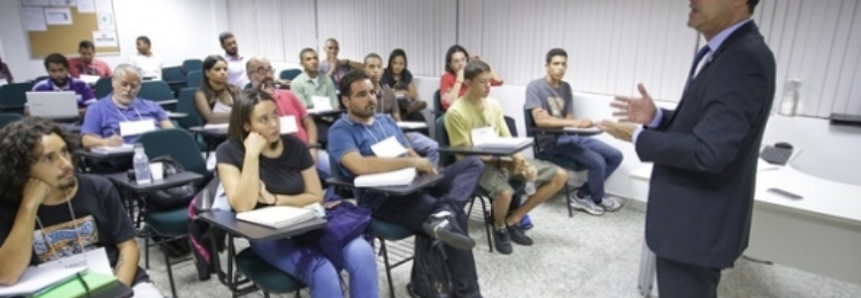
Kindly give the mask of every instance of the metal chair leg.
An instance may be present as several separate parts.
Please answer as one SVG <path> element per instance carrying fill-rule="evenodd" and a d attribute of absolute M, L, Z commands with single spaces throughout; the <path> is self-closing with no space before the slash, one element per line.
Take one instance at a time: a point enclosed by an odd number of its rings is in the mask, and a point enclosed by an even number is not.
<path fill-rule="evenodd" d="M 569 186 L 567 182 L 566 181 L 565 186 L 566 201 L 565 203 L 567 207 L 569 215 L 569 218 L 573 217 L 573 209 L 570 202 L 571 200 L 571 194 L 569 190 Z"/>
<path fill-rule="evenodd" d="M 494 249 L 491 237 L 492 237 L 490 225 L 492 225 L 492 220 L 490 220 L 490 215 L 487 210 L 484 198 L 480 197 L 478 197 L 479 201 L 481 202 L 482 210 L 482 214 L 484 218 L 484 224 L 489 248 L 489 252 L 493 253 Z"/>
<path fill-rule="evenodd" d="M 395 294 L 391 274 L 391 268 L 388 257 L 386 244 L 384 239 L 378 238 L 380 240 L 381 252 L 383 256 L 384 260 L 384 265 L 390 291 L 390 297 L 395 298 Z"/>
<path fill-rule="evenodd" d="M 149 252 L 150 248 L 149 241 L 149 237 L 145 237 L 144 239 L 145 245 L 144 244 L 145 264 L 145 269 L 148 270 L 150 269 L 149 260 Z"/>
<path fill-rule="evenodd" d="M 163 252 L 166 267 L 170 284 L 171 290 L 173 297 L 171 298 L 178 298 L 175 287 L 175 284 L 170 259 L 167 253 L 168 252 Z"/>

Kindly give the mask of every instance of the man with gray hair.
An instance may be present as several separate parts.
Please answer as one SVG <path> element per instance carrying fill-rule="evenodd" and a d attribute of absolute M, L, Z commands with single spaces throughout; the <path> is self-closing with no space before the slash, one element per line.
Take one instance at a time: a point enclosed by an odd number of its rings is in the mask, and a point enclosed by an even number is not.
<path fill-rule="evenodd" d="M 142 81 L 141 73 L 136 67 L 129 64 L 120 64 L 113 72 L 112 84 L 113 90 L 108 96 L 90 105 L 87 109 L 81 129 L 83 147 L 88 148 L 105 146 L 116 147 L 126 144 L 134 144 L 138 136 L 142 133 L 159 129 L 173 129 L 173 125 L 160 105 L 150 100 L 137 97 Z"/>

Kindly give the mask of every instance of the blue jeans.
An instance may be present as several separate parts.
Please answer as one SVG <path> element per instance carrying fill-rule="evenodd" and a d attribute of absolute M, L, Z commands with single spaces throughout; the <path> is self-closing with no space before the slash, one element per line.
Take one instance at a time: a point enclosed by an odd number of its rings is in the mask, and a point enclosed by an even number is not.
<path fill-rule="evenodd" d="M 438 150 L 438 143 L 434 140 L 429 137 L 417 132 L 410 132 L 405 134 L 409 141 L 411 146 L 417 154 L 427 158 L 431 161 L 434 166 L 438 166 L 440 157 Z"/>
<path fill-rule="evenodd" d="M 618 168 L 623 159 L 622 153 L 618 150 L 594 138 L 564 135 L 558 138 L 555 146 L 550 146 L 549 153 L 555 156 L 571 160 L 580 165 L 588 170 L 587 181 L 584 185 L 578 192 L 579 197 L 591 196 L 591 198 L 596 204 L 600 204 L 605 196 L 604 183 L 609 176 Z"/>
<path fill-rule="evenodd" d="M 379 290 L 376 257 L 373 249 L 367 241 L 360 237 L 347 244 L 342 250 L 345 262 L 345 270 L 349 273 L 350 297 L 355 298 L 379 298 Z M 297 276 L 297 265 L 302 255 L 295 242 L 291 239 L 281 239 L 272 241 L 252 241 L 249 246 L 258 256 L 274 267 L 290 275 Z M 312 298 L 339 298 L 344 296 L 341 290 L 340 276 L 330 261 L 324 258 L 318 258 L 312 261 L 315 269 L 304 282 L 308 285 Z"/>
<path fill-rule="evenodd" d="M 332 177 L 329 156 L 327 151 L 321 150 L 317 151 L 318 156 L 316 166 L 319 178 L 324 181 Z M 324 201 L 328 201 L 332 200 L 335 194 L 335 189 L 331 185 L 325 189 L 323 199 L 324 197 Z"/>

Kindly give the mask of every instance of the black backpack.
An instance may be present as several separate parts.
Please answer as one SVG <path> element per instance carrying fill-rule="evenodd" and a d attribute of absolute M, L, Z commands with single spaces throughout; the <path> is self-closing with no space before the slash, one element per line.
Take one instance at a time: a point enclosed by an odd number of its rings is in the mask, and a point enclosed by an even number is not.
<path fill-rule="evenodd" d="M 442 242 L 423 235 L 415 235 L 415 253 L 411 276 L 411 282 L 406 286 L 411 297 L 416 298 L 445 298 L 454 297 L 454 291 L 452 279 L 446 260 L 447 258 L 444 251 Z"/>
<path fill-rule="evenodd" d="M 188 206 L 192 199 L 198 193 L 199 187 L 193 182 L 187 184 L 164 189 L 157 190 L 143 194 L 148 209 L 158 211 L 171 210 Z M 164 178 L 179 173 L 185 172 L 184 167 L 179 163 L 168 156 L 161 156 L 150 160 L 150 163 L 159 162 L 163 163 Z"/>

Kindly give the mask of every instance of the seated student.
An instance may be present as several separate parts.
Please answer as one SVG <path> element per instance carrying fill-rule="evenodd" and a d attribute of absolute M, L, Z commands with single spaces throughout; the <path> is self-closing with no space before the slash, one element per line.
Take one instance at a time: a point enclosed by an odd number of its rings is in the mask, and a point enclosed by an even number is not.
<path fill-rule="evenodd" d="M 522 218 L 531 210 L 559 191 L 567 180 L 567 172 L 550 163 L 538 160 L 526 160 L 522 153 L 517 153 L 509 160 L 504 160 L 497 157 L 481 157 L 487 165 L 478 185 L 488 192 L 493 201 L 494 239 L 495 246 L 500 253 L 508 254 L 512 252 L 511 241 L 523 245 L 532 245 L 533 241 L 525 234 L 525 230 L 520 223 Z M 469 63 L 464 69 L 465 84 L 469 87 L 469 91 L 449 108 L 445 117 L 445 127 L 452 146 L 471 146 L 471 134 L 477 130 L 491 130 L 491 134 L 507 138 L 511 136 L 506 124 L 500 104 L 488 96 L 492 76 L 488 64 L 477 60 Z M 537 188 L 532 195 L 527 190 L 528 199 L 516 210 L 509 209 L 515 191 L 509 183 L 510 178 L 522 179 L 528 182 L 534 182 Z"/>
<path fill-rule="evenodd" d="M 446 66 L 445 64 L 446 73 L 442 75 L 440 82 L 440 94 L 441 106 L 445 112 L 457 99 L 462 97 L 467 93 L 469 86 L 464 83 L 464 68 L 470 61 L 469 55 L 465 48 L 459 45 L 453 45 L 448 50 L 446 54 Z M 490 77 L 490 86 L 501 86 L 503 81 L 492 69 L 489 71 Z M 472 56 L 472 60 L 481 61 L 480 56 Z"/>
<path fill-rule="evenodd" d="M 13 77 L 10 69 L 6 63 L 0 57 L 0 86 L 8 84 L 13 84 L 14 82 L 14 77 Z"/>
<path fill-rule="evenodd" d="M 395 92 L 386 85 L 381 84 L 380 80 L 383 71 L 381 57 L 375 53 L 371 53 L 366 56 L 364 60 L 364 68 L 367 75 L 369 76 L 374 89 L 372 93 L 376 96 L 377 102 L 377 113 L 389 114 L 397 122 L 401 122 L 401 117 Z M 429 158 L 435 167 L 439 164 L 439 160 L 438 143 L 427 136 L 417 132 L 409 132 L 405 134 L 409 141 L 412 148 L 420 155 Z"/>
<path fill-rule="evenodd" d="M 427 103 L 419 99 L 417 93 L 412 74 L 407 68 L 407 58 L 404 49 L 394 49 L 389 57 L 388 64 L 382 76 L 381 81 L 382 84 L 394 90 L 398 100 L 403 120 L 425 122 L 425 118 L 420 112 L 427 107 Z"/>
<path fill-rule="evenodd" d="M 138 53 L 130 57 L 128 64 L 136 67 L 140 71 L 142 80 L 161 80 L 163 63 L 162 58 L 159 56 L 154 54 L 151 49 L 151 40 L 146 36 L 139 36 L 136 40 L 136 44 Z"/>
<path fill-rule="evenodd" d="M 76 95 L 79 112 L 82 116 L 86 110 L 88 105 L 94 103 L 96 99 L 91 88 L 84 81 L 69 77 L 69 62 L 66 57 L 58 53 L 51 53 L 44 60 L 44 66 L 50 77 L 37 83 L 32 87 L 32 91 L 41 92 L 64 91 L 73 91 Z M 25 114 L 29 114 L 29 110 L 25 107 Z"/>
<path fill-rule="evenodd" d="M 333 38 L 329 38 L 325 41 L 324 48 L 326 55 L 326 60 L 319 62 L 319 73 L 325 74 L 332 79 L 335 86 L 338 86 L 342 77 L 352 70 L 362 70 L 362 63 L 352 61 L 348 59 L 338 59 L 339 49 L 340 51 L 339 42 Z"/>
<path fill-rule="evenodd" d="M 303 141 L 309 148 L 309 153 L 317 168 L 318 174 L 323 181 L 331 177 L 331 169 L 329 160 L 329 156 L 325 150 L 321 150 L 318 141 L 318 134 L 317 127 L 313 118 L 309 116 L 305 108 L 295 94 L 289 90 L 277 89 L 275 87 L 274 71 L 269 60 L 265 58 L 252 57 L 246 62 L 246 67 L 251 84 L 253 89 L 258 89 L 268 93 L 272 96 L 276 104 L 278 116 L 293 116 L 295 120 L 297 131 L 294 136 Z M 328 187 L 324 195 L 324 199 L 330 199 L 334 192 L 334 187 Z"/>
<path fill-rule="evenodd" d="M 272 205 L 284 205 L 301 207 L 314 203 L 322 202 L 322 192 L 320 183 L 307 147 L 302 141 L 292 135 L 280 135 L 280 122 L 276 112 L 277 107 L 269 93 L 255 89 L 242 91 L 232 112 L 228 133 L 229 139 L 218 147 L 216 154 L 218 162 L 217 169 L 230 205 L 237 213 Z M 269 264 L 307 283 L 313 297 L 329 298 L 342 297 L 340 277 L 334 266 L 343 266 L 350 275 L 350 298 L 379 297 L 375 254 L 368 241 L 358 236 L 342 249 L 343 264 L 336 264 L 318 253 L 318 249 L 310 249 L 290 238 L 267 241 L 250 241 L 251 249 Z"/>
<path fill-rule="evenodd" d="M 108 271 L 113 270 L 118 281 L 132 288 L 135 297 L 152 298 L 163 298 L 144 270 L 139 267 L 139 248 L 135 239 L 137 232 L 122 203 L 122 199 L 112 184 L 105 177 L 76 173 L 71 155 L 77 143 L 76 137 L 69 134 L 51 120 L 37 117 L 28 117 L 0 129 L 0 190 L 0 243 L 0 285 L 9 286 L 17 283 L 28 266 L 39 265 L 75 255 L 89 254 L 91 258 L 106 258 L 111 268 L 101 268 Z"/>
<path fill-rule="evenodd" d="M 79 78 L 81 74 L 103 77 L 111 77 L 112 73 L 109 65 L 102 61 L 94 58 L 95 54 L 95 47 L 92 41 L 84 40 L 79 43 L 78 54 L 79 52 L 79 57 L 69 59 L 70 68 L 69 69 L 70 73 L 73 78 Z"/>
<path fill-rule="evenodd" d="M 581 210 L 593 215 L 601 215 L 606 211 L 617 211 L 621 206 L 621 202 L 614 198 L 605 196 L 604 187 L 605 180 L 616 170 L 623 160 L 623 156 L 621 152 L 595 138 L 565 135 L 557 137 L 549 136 L 543 137 L 539 136 L 539 146 L 549 154 L 571 160 L 585 167 L 588 171 L 588 180 L 569 203 L 574 209 Z M 572 113 L 573 101 L 573 95 L 570 85 L 563 80 L 567 67 L 567 54 L 564 50 L 556 48 L 549 51 L 546 57 L 546 76 L 529 83 L 526 90 L 526 101 L 524 108 L 532 114 L 536 126 L 546 128 L 575 127 L 587 128 L 593 126 L 592 120 L 586 118 L 575 119 Z"/>
<path fill-rule="evenodd" d="M 195 94 L 195 106 L 198 112 L 207 124 L 213 124 L 228 123 L 231 109 L 240 89 L 227 82 L 228 64 L 226 60 L 222 56 L 216 55 L 210 55 L 204 59 L 202 66 L 203 78 L 200 88 Z"/>
<path fill-rule="evenodd" d="M 445 243 L 444 248 L 457 297 L 481 297 L 472 250 L 476 242 L 468 236 L 468 219 L 463 210 L 470 198 L 483 169 L 483 165 L 478 158 L 467 158 L 444 168 L 442 180 L 432 187 L 404 197 L 389 197 L 384 194 L 369 192 L 364 195 L 362 204 L 373 212 L 374 217 L 401 225 L 416 233 L 425 233 Z M 430 160 L 420 157 L 409 147 L 409 143 L 390 116 L 376 113 L 376 99 L 370 79 L 364 72 L 356 71 L 343 76 L 340 88 L 343 103 L 348 112 L 332 126 L 329 136 L 329 152 L 339 164 L 334 168 L 349 178 L 360 175 L 385 172 L 413 167 L 426 174 L 436 172 Z M 394 150 L 404 149 L 407 156 L 395 157 L 376 157 L 374 145 L 392 138 L 399 144 Z"/>
<path fill-rule="evenodd" d="M 141 86 L 142 78 L 137 68 L 128 64 L 122 64 L 115 68 L 112 81 L 113 92 L 90 106 L 87 111 L 81 129 L 83 147 L 90 148 L 103 146 L 116 147 L 126 144 L 134 144 L 138 136 L 146 132 L 160 129 L 173 129 L 173 125 L 160 105 L 152 101 L 138 98 L 137 94 Z"/>
<path fill-rule="evenodd" d="M 316 51 L 310 48 L 305 48 L 300 53 L 300 62 L 303 67 L 303 72 L 293 79 L 290 84 L 292 90 L 302 101 L 306 108 L 310 109 L 314 108 L 312 97 L 316 96 L 329 97 L 332 108 L 339 109 L 339 102 L 337 97 L 333 80 L 318 69 L 319 59 Z"/>

